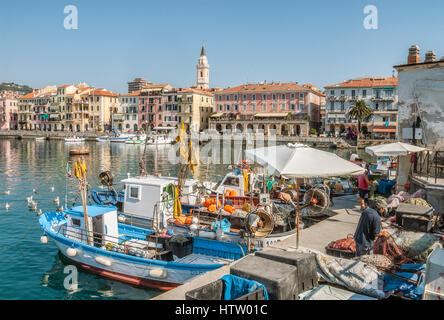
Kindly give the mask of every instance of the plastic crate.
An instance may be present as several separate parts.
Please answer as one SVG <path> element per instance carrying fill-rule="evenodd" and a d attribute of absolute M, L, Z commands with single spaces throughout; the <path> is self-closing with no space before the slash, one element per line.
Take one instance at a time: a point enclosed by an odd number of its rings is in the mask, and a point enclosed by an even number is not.
<path fill-rule="evenodd" d="M 343 250 L 332 248 L 331 248 L 327 246 L 325 248 L 327 254 L 333 256 L 349 259 L 354 258 L 356 255 L 356 253 L 354 252 Z"/>
<path fill-rule="evenodd" d="M 198 237 L 194 237 L 193 248 L 193 253 L 215 256 L 228 259 L 236 260 L 241 258 L 246 255 L 247 251 L 246 246 L 235 243 L 225 242 L 209 239 Z"/>
<path fill-rule="evenodd" d="M 224 295 L 225 285 L 224 281 L 219 279 L 219 280 L 215 281 L 203 286 L 193 290 L 191 290 L 185 293 L 185 300 L 224 300 Z M 265 300 L 264 292 L 264 288 L 263 287 L 250 293 L 244 295 L 233 300 Z"/>

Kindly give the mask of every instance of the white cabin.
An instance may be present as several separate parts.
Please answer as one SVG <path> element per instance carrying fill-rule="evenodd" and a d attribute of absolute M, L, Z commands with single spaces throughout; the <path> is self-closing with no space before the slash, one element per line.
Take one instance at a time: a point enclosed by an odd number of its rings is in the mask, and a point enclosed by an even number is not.
<path fill-rule="evenodd" d="M 147 177 L 135 177 L 122 180 L 125 184 L 124 191 L 124 198 L 123 213 L 126 215 L 151 220 L 153 219 L 155 211 L 155 205 L 158 204 L 163 213 L 170 210 L 173 214 L 174 206 L 174 202 L 173 197 L 174 193 L 174 189 L 172 185 L 177 185 L 177 178 L 171 177 L 145 176 Z M 182 202 L 194 205 L 196 201 L 197 189 L 197 180 L 191 179 L 187 179 L 182 192 L 183 195 Z"/>

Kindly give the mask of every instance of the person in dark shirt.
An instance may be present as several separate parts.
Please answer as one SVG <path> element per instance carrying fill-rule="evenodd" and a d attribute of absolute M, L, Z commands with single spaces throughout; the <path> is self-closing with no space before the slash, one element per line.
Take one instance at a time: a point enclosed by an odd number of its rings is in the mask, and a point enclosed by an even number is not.
<path fill-rule="evenodd" d="M 382 231 L 381 215 L 385 212 L 384 203 L 375 203 L 375 209 L 368 208 L 362 211 L 361 215 L 354 237 L 356 244 L 356 256 L 366 255 L 371 253 L 373 248 L 373 243 L 378 234 Z"/>

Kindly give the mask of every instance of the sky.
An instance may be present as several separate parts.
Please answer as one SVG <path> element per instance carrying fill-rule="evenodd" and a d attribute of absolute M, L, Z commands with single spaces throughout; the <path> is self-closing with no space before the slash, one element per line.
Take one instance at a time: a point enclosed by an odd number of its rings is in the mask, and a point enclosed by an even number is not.
<path fill-rule="evenodd" d="M 189 87 L 196 82 L 196 64 L 203 43 L 210 65 L 210 87 L 224 88 L 263 81 L 311 83 L 320 88 L 352 78 L 377 75 L 391 76 L 394 65 L 406 63 L 409 47 L 414 44 L 420 46 L 422 59 L 427 51 L 434 50 L 439 60 L 444 54 L 444 18 L 444 0 L 313 0 L 309 1 L 289 0 L 264 1 L 260 0 L 170 0 L 166 1 L 136 0 L 115 1 L 95 0 L 71 0 L 9 1 L 1 0 L 0 8 L 0 82 L 15 82 L 37 88 L 45 86 L 85 82 L 96 87 L 123 93 L 127 92 L 127 82 L 137 77 L 143 77 L 154 83 L 169 83 L 176 87 Z M 364 29 L 364 7 L 374 5 L 378 11 L 378 29 Z M 69 13 L 64 13 L 64 7 L 73 4 L 78 10 L 78 30 L 66 30 L 63 23 Z"/>

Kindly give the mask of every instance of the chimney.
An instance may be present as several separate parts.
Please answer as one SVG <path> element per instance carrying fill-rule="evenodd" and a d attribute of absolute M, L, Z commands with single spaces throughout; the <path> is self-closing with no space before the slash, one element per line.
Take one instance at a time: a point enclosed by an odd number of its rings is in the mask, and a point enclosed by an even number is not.
<path fill-rule="evenodd" d="M 412 45 L 409 49 L 408 62 L 406 63 L 411 64 L 417 64 L 421 62 L 420 57 L 420 50 L 418 46 L 416 45 Z"/>
<path fill-rule="evenodd" d="M 428 51 L 425 56 L 425 61 L 423 62 L 436 62 L 436 55 L 434 51 Z"/>

